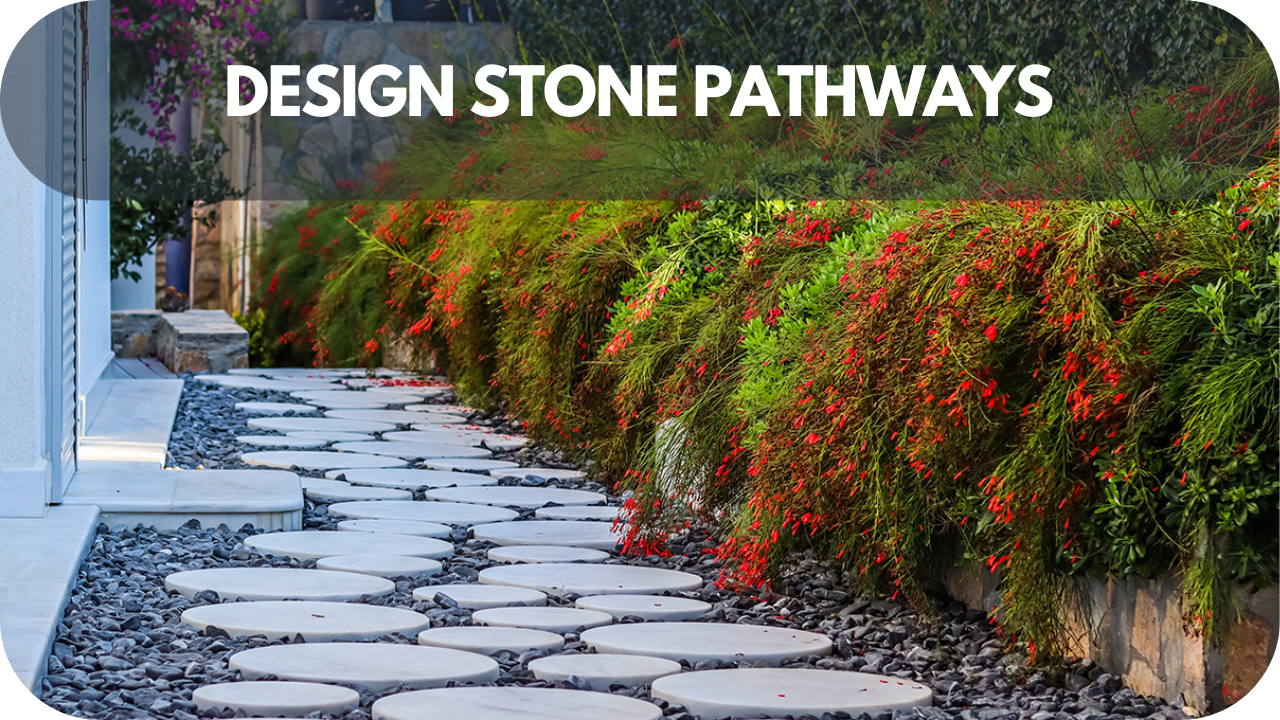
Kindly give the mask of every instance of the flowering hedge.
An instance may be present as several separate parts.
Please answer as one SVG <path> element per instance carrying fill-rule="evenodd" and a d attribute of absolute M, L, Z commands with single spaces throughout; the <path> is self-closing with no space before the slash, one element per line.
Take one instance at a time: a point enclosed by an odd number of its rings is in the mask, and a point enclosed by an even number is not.
<path fill-rule="evenodd" d="M 769 161 L 770 185 L 742 183 L 699 194 L 664 188 L 651 200 L 493 198 L 555 178 L 528 150 L 535 127 L 451 120 L 448 132 L 480 136 L 452 172 L 376 178 L 378 187 L 422 177 L 457 189 L 449 200 L 326 201 L 276 223 L 256 259 L 264 339 L 274 338 L 275 361 L 379 365 L 389 338 L 409 338 L 419 363 L 446 371 L 464 401 L 511 412 L 535 438 L 590 458 L 599 477 L 627 492 L 628 551 L 662 553 L 665 533 L 697 515 L 720 525 L 730 584 L 763 585 L 796 549 L 842 563 L 860 586 L 918 602 L 944 553 L 957 546 L 1001 577 L 1001 623 L 1034 652 L 1054 657 L 1065 649 L 1063 621 L 1074 575 L 1183 575 L 1189 627 L 1206 633 L 1231 614 L 1235 586 L 1274 583 L 1277 563 L 1277 381 L 1280 375 L 1280 264 L 1274 95 L 1250 65 L 1228 89 L 1192 88 L 1112 124 L 1102 143 L 1061 149 L 1041 198 L 1084 169 L 1122 182 L 1130 199 L 1053 201 L 993 193 L 980 202 L 938 199 L 898 202 L 809 194 L 812 176 L 800 151 Z M 1151 170 L 1186 192 L 1137 193 Z M 560 135 L 597 148 L 601 138 L 578 123 Z M 988 161 L 1014 140 L 988 133 Z M 892 162 L 910 163 L 920 148 L 906 144 Z M 770 152 L 725 145 L 722 155 Z M 1240 182 L 1216 186 L 1226 172 Z"/>

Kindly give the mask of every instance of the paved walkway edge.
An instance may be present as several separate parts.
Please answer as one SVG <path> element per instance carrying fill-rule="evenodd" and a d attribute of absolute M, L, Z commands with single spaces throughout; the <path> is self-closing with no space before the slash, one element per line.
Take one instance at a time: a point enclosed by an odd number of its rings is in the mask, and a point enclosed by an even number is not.
<path fill-rule="evenodd" d="M 60 622 L 79 568 L 93 541 L 99 519 L 99 508 L 91 505 L 51 506 L 44 518 L 20 519 L 0 519 L 0 580 L 0 640 L 9 663 L 23 685 L 36 694 L 45 673 L 57 626 Z"/>

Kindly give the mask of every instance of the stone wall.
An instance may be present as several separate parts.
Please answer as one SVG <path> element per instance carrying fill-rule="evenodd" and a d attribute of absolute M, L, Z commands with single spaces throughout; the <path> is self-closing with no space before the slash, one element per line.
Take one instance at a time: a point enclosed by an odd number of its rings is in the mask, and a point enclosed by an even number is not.
<path fill-rule="evenodd" d="M 1184 631 L 1180 576 L 1172 575 L 1156 580 L 1083 578 L 1077 582 L 1075 596 L 1068 620 L 1071 654 L 1092 658 L 1101 668 L 1118 676 L 1138 694 L 1161 697 L 1173 703 L 1180 695 L 1185 706 L 1200 714 L 1219 711 L 1245 695 L 1260 680 L 1276 650 L 1280 615 L 1280 594 L 1275 586 L 1254 594 L 1241 588 L 1242 614 L 1215 643 Z M 947 593 L 972 608 L 991 611 L 998 601 L 997 577 L 980 564 L 973 567 L 951 567 L 942 574 Z"/>
<path fill-rule="evenodd" d="M 242 310 L 242 296 L 252 291 L 252 258 L 242 261 L 247 249 L 246 234 L 250 239 L 269 227 L 278 216 L 344 186 L 366 178 L 383 162 L 395 160 L 397 141 L 405 136 L 408 116 L 382 119 L 365 116 L 273 118 L 263 112 L 250 119 L 225 118 L 221 133 L 230 148 L 223 161 L 223 172 L 239 186 L 250 188 L 247 201 L 225 201 L 218 209 L 217 225 L 197 232 L 193 308 L 221 308 L 229 312 Z M 441 65 L 453 65 L 455 87 L 462 87 L 482 64 L 507 62 L 513 52 L 516 37 L 508 25 L 500 23 L 347 22 L 300 20 L 289 33 L 289 43 L 301 66 L 301 78 L 317 64 L 354 65 L 359 72 L 377 64 L 393 65 L 406 74 L 410 65 L 422 65 L 431 77 L 438 79 Z M 157 292 L 163 294 L 163 252 L 157 254 Z M 314 96 L 304 88 L 296 104 L 307 103 Z"/>

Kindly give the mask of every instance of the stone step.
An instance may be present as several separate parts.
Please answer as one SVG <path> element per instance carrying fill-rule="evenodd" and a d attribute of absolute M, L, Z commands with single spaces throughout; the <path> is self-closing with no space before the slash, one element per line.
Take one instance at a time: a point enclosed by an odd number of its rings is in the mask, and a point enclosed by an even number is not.
<path fill-rule="evenodd" d="M 447 604 L 442 598 L 447 598 L 458 607 L 474 610 L 520 605 L 527 606 L 544 606 L 548 603 L 546 593 L 530 589 L 495 585 L 451 584 L 425 587 L 414 590 L 413 597 L 417 600 Z"/>
<path fill-rule="evenodd" d="M 649 684 L 658 678 L 679 673 L 683 667 L 677 662 L 666 659 L 633 655 L 584 653 L 580 654 L 564 654 L 535 659 L 527 665 L 537 679 L 556 682 L 575 677 L 585 680 L 593 691 L 608 692 L 613 685 L 618 684 L 630 687 Z"/>
<path fill-rule="evenodd" d="M 350 685 L 371 692 L 379 692 L 398 686 L 416 689 L 442 687 L 450 683 L 481 684 L 496 681 L 500 672 L 498 664 L 490 658 L 479 654 L 448 649 L 413 645 L 350 643 L 307 643 L 256 648 L 236 653 L 229 658 L 229 667 L 240 672 L 245 679 L 254 680 L 266 676 L 274 676 L 283 680 Z"/>
<path fill-rule="evenodd" d="M 491 567 L 480 572 L 479 581 L 484 584 L 501 585 L 529 588 L 553 595 L 563 596 L 572 594 L 583 595 L 633 594 L 640 595 L 697 590 L 702 587 L 702 579 L 694 574 L 677 571 L 617 564 L 577 564 L 547 563 L 531 565 L 526 564 Z"/>
<path fill-rule="evenodd" d="M 414 490 L 420 487 L 436 488 L 441 487 L 497 485 L 497 478 L 473 473 L 454 472 L 435 470 L 420 470 L 401 468 L 391 469 L 363 469 L 333 470 L 326 472 L 326 477 L 336 479 L 344 479 L 351 484 Z"/>
<path fill-rule="evenodd" d="M 449 648 L 487 655 L 494 655 L 505 650 L 519 655 L 532 649 L 556 653 L 564 646 L 564 639 L 559 635 L 548 631 L 508 627 L 458 626 L 425 630 L 418 635 L 419 645 Z"/>
<path fill-rule="evenodd" d="M 613 523 L 593 521 L 553 521 L 533 520 L 478 526 L 473 531 L 475 539 L 503 545 L 557 545 L 611 551 L 615 550 L 622 538 L 621 531 L 614 529 Z"/>
<path fill-rule="evenodd" d="M 652 696 L 670 703 L 684 705 L 688 711 L 702 718 L 742 717 L 821 716 L 843 712 L 856 717 L 864 713 L 874 716 L 884 713 L 932 706 L 932 691 L 923 685 L 898 678 L 853 672 L 797 668 L 743 668 L 702 671 L 667 676 L 653 681 Z"/>
<path fill-rule="evenodd" d="M 192 700 L 199 711 L 241 712 L 244 717 L 279 717 L 289 714 L 301 716 L 317 713 L 339 716 L 358 708 L 360 699 L 359 693 L 352 689 L 314 683 L 265 681 L 230 683 L 204 686 L 193 691 Z"/>
<path fill-rule="evenodd" d="M 293 639 L 297 635 L 310 642 L 361 641 L 373 640 L 396 633 L 411 637 L 430 626 L 430 618 L 410 610 L 361 604 L 305 601 L 259 601 L 204 606 L 188 609 L 181 614 L 182 622 L 201 632 L 211 625 L 225 631 L 232 637 L 262 635 L 269 640 Z"/>
<path fill-rule="evenodd" d="M 699 600 L 679 597 L 644 595 L 601 595 L 581 597 L 574 602 L 576 607 L 608 613 L 617 619 L 630 616 L 636 616 L 648 621 L 657 621 L 678 622 L 696 619 L 704 615 L 712 609 L 711 604 Z"/>
<path fill-rule="evenodd" d="M 738 624 L 654 622 L 650 623 L 615 625 L 587 630 L 581 639 L 598 652 L 644 655 L 694 663 L 706 661 L 765 663 L 776 666 L 786 660 L 832 654 L 832 641 L 824 635 L 800 630 Z"/>
<path fill-rule="evenodd" d="M 433 489 L 425 494 L 431 500 L 533 509 L 552 504 L 567 506 L 604 504 L 606 497 L 600 493 L 576 490 L 542 487 L 502 486 Z"/>
<path fill-rule="evenodd" d="M 472 619 L 475 624 L 484 626 L 525 628 L 563 634 L 587 628 L 599 627 L 612 624 L 614 618 L 606 613 L 563 607 L 505 607 L 480 610 L 473 612 Z"/>
<path fill-rule="evenodd" d="M 323 470 L 357 468 L 388 468 L 403 467 L 407 464 L 400 459 L 365 454 L 319 451 L 293 451 L 282 450 L 246 453 L 241 457 L 242 461 L 251 465 L 288 469 L 294 467 L 310 470 Z"/>
<path fill-rule="evenodd" d="M 263 530 L 294 530 L 301 527 L 303 502 L 300 480 L 294 473 L 271 470 L 131 470 L 124 471 L 92 470 L 78 472 L 64 495 L 63 504 L 96 505 L 101 509 L 101 521 L 111 526 L 119 524 L 153 526 L 163 530 L 174 530 L 191 520 L 199 520 L 204 527 L 214 527 L 223 523 L 234 529 L 250 523 Z"/>
<path fill-rule="evenodd" d="M 380 533 L 358 533 L 308 530 L 302 531 L 264 534 L 247 538 L 244 543 L 246 547 L 256 549 L 267 554 L 303 560 L 354 554 L 390 554 L 435 559 L 452 556 L 454 549 L 453 545 L 446 541 L 432 538 Z"/>
<path fill-rule="evenodd" d="M 373 716 L 379 720 L 514 720 L 656 720 L 662 719 L 662 712 L 655 705 L 631 698 L 607 694 L 548 688 L 500 687 L 433 689 L 393 695 L 374 702 Z"/>
<path fill-rule="evenodd" d="M 415 577 L 425 575 L 436 575 L 442 572 L 443 567 L 440 562 L 430 559 L 399 555 L 377 554 L 354 554 L 349 555 L 326 557 L 317 561 L 316 569 L 367 575 L 383 578 Z"/>
<path fill-rule="evenodd" d="M 482 524 L 503 523 L 514 519 L 519 515 L 510 510 L 485 506 L 436 502 L 393 501 L 342 502 L 329 506 L 329 513 L 336 517 L 358 519 L 414 520 L 460 526 Z"/>
<path fill-rule="evenodd" d="M 341 602 L 356 600 L 366 595 L 377 596 L 386 595 L 394 591 L 394 584 L 384 579 L 339 572 L 305 569 L 261 567 L 242 568 L 213 568 L 175 573 L 165 577 L 165 590 L 190 597 L 207 590 L 214 591 L 224 602 L 240 599 L 253 601 L 286 599 Z"/>
<path fill-rule="evenodd" d="M 501 563 L 559 563 L 582 562 L 595 563 L 602 562 L 610 557 L 608 553 L 598 550 L 560 546 L 545 546 L 528 545 L 524 546 L 509 546 L 490 549 L 486 554 L 492 562 Z"/>

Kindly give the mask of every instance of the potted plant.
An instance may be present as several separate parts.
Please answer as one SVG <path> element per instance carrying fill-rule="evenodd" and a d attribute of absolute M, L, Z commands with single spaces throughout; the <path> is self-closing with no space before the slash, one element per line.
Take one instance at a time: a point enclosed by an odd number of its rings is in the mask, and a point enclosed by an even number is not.
<path fill-rule="evenodd" d="M 372 20 L 375 12 L 375 0 L 306 0 L 306 11 L 308 19 L 317 20 Z"/>

